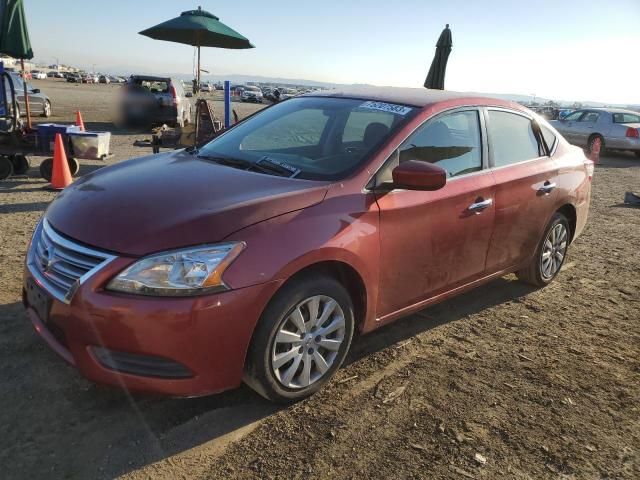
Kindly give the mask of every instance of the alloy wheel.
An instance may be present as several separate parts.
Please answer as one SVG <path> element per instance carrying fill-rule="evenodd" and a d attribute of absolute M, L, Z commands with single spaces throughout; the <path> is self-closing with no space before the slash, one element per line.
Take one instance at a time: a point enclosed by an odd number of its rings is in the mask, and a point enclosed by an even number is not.
<path fill-rule="evenodd" d="M 275 377 L 284 387 L 292 389 L 300 389 L 305 388 L 321 379 L 329 370 L 337 358 L 341 346 L 345 338 L 346 328 L 344 313 L 341 307 L 333 298 L 322 295 L 317 295 L 302 301 L 286 316 L 279 326 L 272 346 L 271 363 L 272 371 Z"/>
<path fill-rule="evenodd" d="M 566 254 L 568 235 L 567 229 L 563 223 L 558 223 L 551 228 L 544 243 L 540 260 L 541 272 L 542 277 L 547 280 L 553 277 L 559 270 Z"/>

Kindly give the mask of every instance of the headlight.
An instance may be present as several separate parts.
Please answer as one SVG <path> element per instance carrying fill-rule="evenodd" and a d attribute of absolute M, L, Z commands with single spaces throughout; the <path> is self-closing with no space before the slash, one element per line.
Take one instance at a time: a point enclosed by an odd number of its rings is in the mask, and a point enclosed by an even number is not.
<path fill-rule="evenodd" d="M 139 260 L 116 276 L 107 286 L 108 290 L 142 295 L 159 296 L 187 296 L 203 294 L 228 289 L 222 280 L 222 275 L 226 269 L 245 247 L 243 242 L 230 243 L 183 249 L 152 255 Z"/>

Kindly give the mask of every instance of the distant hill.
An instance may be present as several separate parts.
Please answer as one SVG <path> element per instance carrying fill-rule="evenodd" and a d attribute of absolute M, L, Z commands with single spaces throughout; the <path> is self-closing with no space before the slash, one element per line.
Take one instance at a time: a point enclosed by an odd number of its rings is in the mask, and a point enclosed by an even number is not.
<path fill-rule="evenodd" d="M 325 82 L 312 80 L 280 77 L 271 77 L 255 75 L 239 74 L 232 74 L 228 75 L 202 75 L 202 81 L 208 81 L 216 83 L 228 80 L 235 84 L 244 84 L 248 82 L 252 82 L 272 84 L 283 86 L 292 86 L 317 87 L 325 89 L 338 88 L 347 86 L 366 85 L 368 84 L 344 84 Z M 562 107 L 569 107 L 577 101 L 584 107 L 603 107 L 607 106 L 611 107 L 628 108 L 640 111 L 640 105 L 618 104 L 609 104 L 595 101 L 552 99 Z M 140 70 L 132 71 L 129 67 L 120 66 L 114 67 L 107 73 L 119 75 L 128 75 L 132 73 L 162 75 L 167 75 L 187 81 L 193 80 L 193 74 L 175 73 L 163 73 Z M 482 94 L 487 96 L 529 104 L 534 100 L 534 96 L 513 93 L 509 94 L 482 92 Z M 540 104 L 547 103 L 551 99 L 540 97 L 535 97 L 535 101 Z"/>

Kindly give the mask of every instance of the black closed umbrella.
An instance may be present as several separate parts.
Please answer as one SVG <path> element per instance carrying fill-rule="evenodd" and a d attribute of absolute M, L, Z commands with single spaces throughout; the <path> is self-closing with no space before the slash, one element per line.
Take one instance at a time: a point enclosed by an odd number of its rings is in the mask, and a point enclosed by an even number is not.
<path fill-rule="evenodd" d="M 444 90 L 444 85 L 445 75 L 448 58 L 451 52 L 452 46 L 452 35 L 448 23 L 442 32 L 436 44 L 436 52 L 424 84 L 424 87 L 430 89 L 437 89 Z"/>

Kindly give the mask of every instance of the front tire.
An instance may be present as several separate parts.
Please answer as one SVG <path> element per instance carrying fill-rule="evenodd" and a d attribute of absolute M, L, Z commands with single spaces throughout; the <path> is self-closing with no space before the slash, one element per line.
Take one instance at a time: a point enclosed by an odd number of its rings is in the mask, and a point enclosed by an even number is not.
<path fill-rule="evenodd" d="M 354 327 L 354 317 L 352 301 L 346 289 L 337 281 L 329 276 L 304 276 L 284 286 L 273 298 L 263 313 L 255 330 L 247 357 L 245 372 L 245 382 L 258 393 L 269 400 L 280 403 L 291 403 L 312 395 L 328 382 L 344 361 L 351 343 Z"/>
<path fill-rule="evenodd" d="M 565 260 L 570 240 L 570 228 L 568 220 L 563 214 L 556 212 L 547 226 L 541 241 L 538 246 L 534 257 L 526 268 L 516 272 L 517 276 L 520 280 L 538 287 L 543 287 L 549 284 L 556 276 L 559 272 Z"/>

